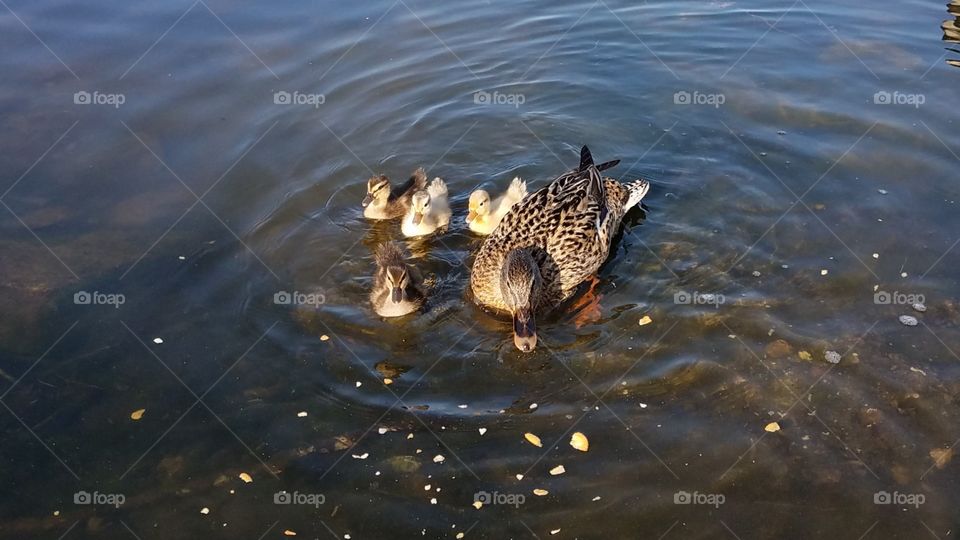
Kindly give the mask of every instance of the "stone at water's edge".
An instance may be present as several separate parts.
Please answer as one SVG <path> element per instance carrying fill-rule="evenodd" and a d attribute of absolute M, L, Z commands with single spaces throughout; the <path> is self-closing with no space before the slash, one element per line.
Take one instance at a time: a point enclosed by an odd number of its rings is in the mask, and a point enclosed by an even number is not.
<path fill-rule="evenodd" d="M 917 318 L 909 315 L 901 315 L 898 320 L 903 324 L 907 326 L 917 326 L 918 322 Z"/>

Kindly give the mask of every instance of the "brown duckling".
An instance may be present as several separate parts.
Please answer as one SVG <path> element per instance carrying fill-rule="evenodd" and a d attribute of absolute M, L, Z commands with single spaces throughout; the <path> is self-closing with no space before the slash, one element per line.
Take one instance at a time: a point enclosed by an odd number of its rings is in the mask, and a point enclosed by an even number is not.
<path fill-rule="evenodd" d="M 377 267 L 373 289 L 370 294 L 370 301 L 376 313 L 383 317 L 398 317 L 418 311 L 425 301 L 425 294 L 422 284 L 422 276 L 416 267 L 405 262 L 406 252 L 398 242 L 386 242 L 378 247 L 375 253 L 375 259 Z"/>
<path fill-rule="evenodd" d="M 423 168 L 418 168 L 406 183 L 392 189 L 389 178 L 385 175 L 377 175 L 370 178 L 367 184 L 367 193 L 362 203 L 364 210 L 364 216 L 370 219 L 383 220 L 402 217 L 410 206 L 412 197 L 415 192 L 427 188 L 427 177 Z"/>

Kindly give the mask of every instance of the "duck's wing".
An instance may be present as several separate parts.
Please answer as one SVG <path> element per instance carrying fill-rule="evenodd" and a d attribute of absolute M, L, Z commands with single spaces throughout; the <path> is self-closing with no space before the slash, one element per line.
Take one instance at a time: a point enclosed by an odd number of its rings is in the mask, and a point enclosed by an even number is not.
<path fill-rule="evenodd" d="M 617 160 L 613 160 L 606 162 L 602 163 L 596 166 L 599 172 L 600 170 L 601 172 L 614 167 L 620 163 L 620 159 L 615 159 Z"/>
<path fill-rule="evenodd" d="M 547 194 L 550 206 L 555 211 L 561 213 L 572 211 L 583 214 L 596 215 L 594 220 L 597 231 L 601 231 L 608 214 L 604 181 L 599 168 L 595 165 L 591 154 L 587 146 L 583 146 L 581 150 L 581 157 L 578 169 L 562 175 L 553 181 L 548 187 Z M 619 160 L 600 164 L 606 168 L 614 167 Z"/>

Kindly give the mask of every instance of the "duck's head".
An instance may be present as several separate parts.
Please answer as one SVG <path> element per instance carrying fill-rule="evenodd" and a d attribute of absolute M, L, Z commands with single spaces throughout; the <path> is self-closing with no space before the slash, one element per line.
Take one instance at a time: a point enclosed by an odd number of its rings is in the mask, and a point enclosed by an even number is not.
<path fill-rule="evenodd" d="M 465 222 L 470 223 L 476 219 L 484 217 L 490 213 L 491 199 L 487 191 L 479 189 L 471 193 L 469 200 L 469 211 Z"/>
<path fill-rule="evenodd" d="M 377 175 L 370 178 L 367 183 L 367 193 L 361 204 L 365 208 L 375 201 L 382 204 L 388 200 L 390 193 L 390 182 L 387 176 L 383 175 Z"/>
<path fill-rule="evenodd" d="M 429 212 L 431 201 L 430 195 L 425 191 L 421 190 L 413 194 L 411 203 L 412 221 L 414 225 L 419 225 L 423 219 L 424 215 Z"/>
<path fill-rule="evenodd" d="M 404 298 L 404 293 L 410 285 L 410 277 L 406 265 L 391 265 L 384 268 L 385 276 L 385 282 L 390 291 L 390 301 L 395 304 L 399 304 L 403 302 Z"/>
<path fill-rule="evenodd" d="M 500 284 L 502 297 L 512 315 L 513 323 L 514 345 L 523 352 L 530 352 L 535 348 L 537 341 L 536 325 L 534 316 L 540 294 L 542 283 L 541 276 L 537 265 L 529 251 L 521 249 L 514 249 L 507 254 L 502 267 Z"/>

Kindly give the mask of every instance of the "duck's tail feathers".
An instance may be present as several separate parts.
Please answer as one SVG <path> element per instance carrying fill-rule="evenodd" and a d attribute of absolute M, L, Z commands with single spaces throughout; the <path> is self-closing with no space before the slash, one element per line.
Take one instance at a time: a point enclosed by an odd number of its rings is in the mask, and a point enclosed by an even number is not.
<path fill-rule="evenodd" d="M 421 167 L 416 169 L 408 180 L 401 185 L 394 188 L 391 192 L 391 197 L 398 197 L 416 192 L 425 188 L 427 183 L 427 177 L 424 169 Z"/>
<path fill-rule="evenodd" d="M 444 181 L 440 178 L 436 176 L 430 184 L 427 189 L 428 194 L 433 198 L 444 197 L 448 194 L 448 190 L 446 185 Z"/>
<path fill-rule="evenodd" d="M 625 185 L 630 193 L 624 209 L 625 211 L 630 209 L 638 204 L 648 192 L 650 188 L 650 183 L 646 180 L 639 179 Z"/>
<path fill-rule="evenodd" d="M 403 265 L 406 257 L 406 252 L 399 242 L 393 241 L 388 241 L 378 246 L 375 252 L 375 260 L 377 265 L 382 268 L 390 266 L 394 266 Z"/>
<path fill-rule="evenodd" d="M 507 192 L 508 199 L 518 201 L 524 198 L 527 194 L 526 182 L 519 177 L 515 177 L 509 186 Z"/>
<path fill-rule="evenodd" d="M 588 167 L 594 165 L 592 155 L 588 147 L 585 144 L 581 149 L 580 163 L 578 169 L 581 172 L 586 171 Z"/>
<path fill-rule="evenodd" d="M 410 180 L 411 180 L 413 185 L 416 190 L 424 189 L 427 185 L 427 175 L 423 167 L 418 167 L 413 173 Z"/>

